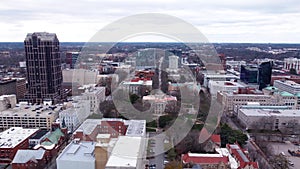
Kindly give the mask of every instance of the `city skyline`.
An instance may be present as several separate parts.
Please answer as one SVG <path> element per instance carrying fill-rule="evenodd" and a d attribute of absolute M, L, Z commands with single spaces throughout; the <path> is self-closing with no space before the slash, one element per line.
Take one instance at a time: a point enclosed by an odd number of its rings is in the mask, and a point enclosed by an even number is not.
<path fill-rule="evenodd" d="M 164 2 L 156 1 L 145 1 L 141 2 L 133 0 L 124 2 L 118 0 L 112 1 L 103 1 L 99 2 L 95 1 L 77 1 L 72 3 L 68 3 L 61 1 L 24 2 L 17 0 L 3 2 L 0 8 L 1 16 L 0 28 L 1 42 L 21 42 L 27 32 L 53 32 L 57 33 L 62 42 L 86 42 L 99 30 L 108 24 L 124 17 L 136 14 L 153 12 L 167 14 L 177 17 L 190 23 L 200 30 L 206 36 L 210 42 L 218 42 L 216 43 L 229 42 L 270 43 L 298 43 L 300 38 L 299 30 L 297 29 L 300 25 L 297 21 L 300 15 L 299 9 L 300 3 L 294 0 L 284 1 L 272 1 L 268 0 L 263 2 L 257 0 L 249 2 L 241 2 L 232 0 L 224 2 L 219 0 L 205 2 L 191 1 L 183 3 L 179 1 L 169 0 Z M 138 38 L 133 41 L 160 41 L 161 39 Z M 68 9 L 64 8 L 64 4 L 68 4 Z"/>

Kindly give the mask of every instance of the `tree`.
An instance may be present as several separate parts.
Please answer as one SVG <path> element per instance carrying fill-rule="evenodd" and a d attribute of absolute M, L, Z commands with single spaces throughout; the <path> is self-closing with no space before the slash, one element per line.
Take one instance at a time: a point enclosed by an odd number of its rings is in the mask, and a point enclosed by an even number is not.
<path fill-rule="evenodd" d="M 179 83 L 185 83 L 186 81 L 186 79 L 184 75 L 180 75 L 180 78 Z"/>
<path fill-rule="evenodd" d="M 146 127 L 150 127 L 155 128 L 157 127 L 157 123 L 154 119 L 153 121 L 146 123 Z"/>
<path fill-rule="evenodd" d="M 167 165 L 166 163 L 165 169 L 182 169 L 183 167 L 182 168 L 182 163 L 179 161 L 173 161 L 169 162 Z"/>
<path fill-rule="evenodd" d="M 207 94 L 206 94 L 201 90 L 199 94 L 200 100 L 199 109 L 199 113 L 197 117 L 201 119 L 201 121 L 205 121 L 208 115 L 210 107 L 211 101 L 211 97 Z"/>
<path fill-rule="evenodd" d="M 284 155 L 280 154 L 278 155 L 272 156 L 269 161 L 270 165 L 274 168 L 272 169 L 290 169 L 289 162 L 288 160 Z"/>
<path fill-rule="evenodd" d="M 200 132 L 196 130 L 191 130 L 193 131 L 190 131 L 184 139 L 183 139 L 175 146 L 177 154 L 184 154 L 189 152 L 198 153 L 204 153 L 204 148 L 206 144 L 207 143 L 199 143 L 199 136 Z"/>
<path fill-rule="evenodd" d="M 172 102 L 168 102 L 165 108 L 165 113 L 169 113 L 168 114 L 173 116 L 177 116 L 180 110 L 180 102 L 174 101 L 170 101 Z"/>
<path fill-rule="evenodd" d="M 286 121 L 286 125 L 280 128 L 280 131 L 285 134 L 300 134 L 300 125 L 298 121 L 299 120 L 293 119 L 295 120 L 291 120 L 287 122 Z"/>
<path fill-rule="evenodd" d="M 109 100 L 105 100 L 105 101 L 100 103 L 100 111 L 103 115 L 104 118 L 117 118 L 119 116 L 115 106 L 113 102 L 114 101 Z"/>
<path fill-rule="evenodd" d="M 222 147 L 224 147 L 227 143 L 232 144 L 236 142 L 241 145 L 245 145 L 248 139 L 247 135 L 245 135 L 242 131 L 238 130 L 234 130 L 226 124 L 222 124 L 221 127 L 221 139 Z"/>
<path fill-rule="evenodd" d="M 168 160 L 171 160 L 172 161 L 176 159 L 177 154 L 175 148 L 171 148 L 168 152 L 167 154 Z"/>
<path fill-rule="evenodd" d="M 140 97 L 139 96 L 135 94 L 131 94 L 130 96 L 130 100 L 132 104 L 136 103 L 136 102 Z"/>
<path fill-rule="evenodd" d="M 160 116 L 158 121 L 159 123 L 159 127 L 161 128 L 165 128 L 166 126 L 171 124 L 171 122 L 175 119 L 173 117 L 169 115 L 164 115 L 166 116 Z"/>

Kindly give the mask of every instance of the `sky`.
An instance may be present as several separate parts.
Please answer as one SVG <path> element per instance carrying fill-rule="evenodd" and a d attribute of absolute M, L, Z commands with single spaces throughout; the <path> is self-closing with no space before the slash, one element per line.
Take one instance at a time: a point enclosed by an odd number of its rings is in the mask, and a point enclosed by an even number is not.
<path fill-rule="evenodd" d="M 300 0 L 253 0 L 249 1 L 235 0 L 134 0 L 30 0 L 0 0 L 0 42 L 22 42 L 27 33 L 44 31 L 54 33 L 56 33 L 61 42 L 87 42 L 98 31 L 110 23 L 127 16 L 145 13 L 158 13 L 171 15 L 179 18 L 193 25 L 206 36 L 210 42 L 257 43 L 300 43 Z M 131 41 L 168 41 L 168 39 L 157 37 L 148 38 L 138 37 L 131 39 Z"/>

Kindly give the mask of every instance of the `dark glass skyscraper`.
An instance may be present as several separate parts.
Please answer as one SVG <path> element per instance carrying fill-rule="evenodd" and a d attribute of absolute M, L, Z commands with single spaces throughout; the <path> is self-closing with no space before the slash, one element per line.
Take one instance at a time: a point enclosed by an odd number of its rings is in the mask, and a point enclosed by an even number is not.
<path fill-rule="evenodd" d="M 245 65 L 241 65 L 240 80 L 246 83 L 250 83 L 257 84 L 258 80 L 258 68 L 254 66 Z"/>
<path fill-rule="evenodd" d="M 26 100 L 32 103 L 40 103 L 44 100 L 51 100 L 55 103 L 59 102 L 62 97 L 62 78 L 61 61 L 59 47 L 59 41 L 55 33 L 39 32 L 34 33 L 29 33 L 25 39 L 24 42 L 26 57 L 27 74 L 28 86 L 28 91 L 25 96 Z"/>
<path fill-rule="evenodd" d="M 264 62 L 260 64 L 259 69 L 258 78 L 259 90 L 261 90 L 269 85 L 270 85 L 272 72 L 272 67 L 273 63 L 271 61 L 269 62 Z"/>

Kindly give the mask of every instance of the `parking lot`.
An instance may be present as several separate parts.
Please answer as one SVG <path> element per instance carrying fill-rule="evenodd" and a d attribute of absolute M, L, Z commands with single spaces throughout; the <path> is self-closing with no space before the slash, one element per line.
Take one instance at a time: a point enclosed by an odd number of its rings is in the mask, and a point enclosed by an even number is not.
<path fill-rule="evenodd" d="M 157 136 L 153 137 L 154 135 L 150 134 L 150 141 L 149 148 L 152 155 L 153 153 L 154 158 L 150 158 L 149 161 L 149 165 L 151 166 L 155 165 L 155 168 L 158 169 L 163 169 L 164 167 L 164 159 L 165 161 L 164 154 L 164 138 L 166 138 L 162 135 Z"/>
<path fill-rule="evenodd" d="M 271 143 L 271 145 L 274 151 L 274 154 L 279 154 L 283 152 L 283 153 L 288 159 L 289 160 L 295 165 L 290 167 L 293 169 L 300 169 L 300 157 L 293 156 L 287 151 L 290 150 L 295 151 L 299 150 L 300 147 L 289 142 L 285 143 Z"/>

